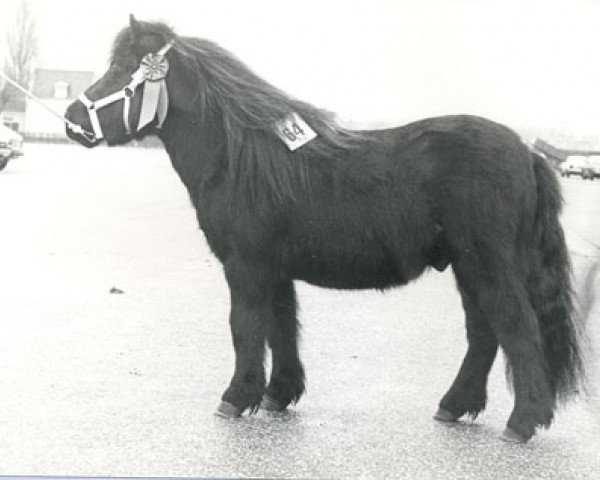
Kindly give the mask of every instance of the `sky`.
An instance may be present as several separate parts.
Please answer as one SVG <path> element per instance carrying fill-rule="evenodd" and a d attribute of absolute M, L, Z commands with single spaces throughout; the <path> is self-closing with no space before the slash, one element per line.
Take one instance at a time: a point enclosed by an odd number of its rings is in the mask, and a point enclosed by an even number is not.
<path fill-rule="evenodd" d="M 211 39 L 234 53 L 263 78 L 301 99 L 336 112 L 343 119 L 358 125 L 393 125 L 433 115 L 464 113 L 479 114 L 526 132 L 566 132 L 575 136 L 600 138 L 600 1 L 588 0 L 362 0 L 254 0 L 250 1 L 216 0 L 120 0 L 28 0 L 36 18 L 39 43 L 38 67 L 89 70 L 101 73 L 105 70 L 111 43 L 119 29 L 127 25 L 129 12 L 142 20 L 161 20 L 172 26 L 177 33 Z M 10 12 L 18 0 L 3 0 L 3 14 L 0 20 L 0 43 L 11 20 Z"/>

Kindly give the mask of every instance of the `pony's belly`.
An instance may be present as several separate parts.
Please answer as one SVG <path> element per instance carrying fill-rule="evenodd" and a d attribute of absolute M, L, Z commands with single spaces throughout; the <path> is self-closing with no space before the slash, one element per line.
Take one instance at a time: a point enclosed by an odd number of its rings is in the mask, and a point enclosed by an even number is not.
<path fill-rule="evenodd" d="M 407 282 L 399 282 L 393 277 L 361 277 L 351 278 L 338 276 L 316 275 L 308 275 L 306 276 L 297 276 L 295 279 L 304 281 L 315 286 L 332 289 L 349 290 L 363 290 L 374 289 L 383 290 L 392 287 L 401 285 Z"/>
<path fill-rule="evenodd" d="M 293 278 L 302 280 L 314 285 L 327 288 L 344 289 L 383 289 L 407 283 L 410 279 L 394 262 L 366 262 L 362 259 L 350 259 L 337 261 L 317 260 L 313 258 L 297 265 L 293 272 Z"/>

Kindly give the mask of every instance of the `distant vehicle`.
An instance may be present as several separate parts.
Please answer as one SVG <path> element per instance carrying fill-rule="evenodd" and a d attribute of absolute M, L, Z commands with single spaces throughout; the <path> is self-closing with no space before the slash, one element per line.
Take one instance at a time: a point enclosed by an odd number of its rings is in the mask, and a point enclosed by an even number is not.
<path fill-rule="evenodd" d="M 0 124 L 0 170 L 4 169 L 10 159 L 23 155 L 23 140 L 22 136 L 8 127 Z"/>
<path fill-rule="evenodd" d="M 581 173 L 582 178 L 587 179 L 593 180 L 597 177 L 600 177 L 600 155 L 594 155 L 588 157 L 588 166 L 583 168 Z"/>
<path fill-rule="evenodd" d="M 582 176 L 583 170 L 589 168 L 589 162 L 587 156 L 575 155 L 570 155 L 561 163 L 560 167 L 561 176 L 565 176 L 568 177 L 573 174 Z"/>

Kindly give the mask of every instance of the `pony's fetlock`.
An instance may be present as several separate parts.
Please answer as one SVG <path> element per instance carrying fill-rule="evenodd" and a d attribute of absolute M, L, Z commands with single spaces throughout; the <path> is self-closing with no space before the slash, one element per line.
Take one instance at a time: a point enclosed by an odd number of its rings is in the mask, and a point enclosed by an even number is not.
<path fill-rule="evenodd" d="M 282 373 L 276 376 L 272 377 L 265 394 L 284 409 L 291 403 L 297 403 L 305 391 L 304 374 L 302 367 L 300 365 L 296 370 L 295 368 L 292 375 L 289 371 L 287 375 Z"/>
<path fill-rule="evenodd" d="M 549 428 L 552 422 L 554 416 L 552 407 L 548 405 L 542 406 L 536 404 L 535 408 L 532 406 L 525 410 L 516 408 L 512 413 L 507 423 L 507 430 L 510 429 L 515 432 L 526 441 L 530 439 L 535 433 L 537 428 Z"/>
<path fill-rule="evenodd" d="M 470 417 L 471 420 L 475 420 L 480 413 L 486 408 L 486 393 L 476 392 L 462 391 L 458 395 L 452 388 L 440 402 L 438 412 L 443 411 L 458 419 L 466 415 Z M 436 414 L 434 418 L 438 419 Z"/>
<path fill-rule="evenodd" d="M 259 407 L 265 391 L 264 381 L 262 382 L 255 381 L 251 383 L 247 382 L 239 383 L 233 382 L 225 392 L 222 397 L 222 401 L 237 407 L 240 411 L 239 416 L 248 409 L 251 414 L 256 412 Z"/>

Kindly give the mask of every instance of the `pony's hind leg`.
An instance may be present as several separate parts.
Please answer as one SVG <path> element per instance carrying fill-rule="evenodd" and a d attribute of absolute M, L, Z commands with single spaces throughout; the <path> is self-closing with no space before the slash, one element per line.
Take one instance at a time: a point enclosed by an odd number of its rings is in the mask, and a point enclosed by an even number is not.
<path fill-rule="evenodd" d="M 502 258 L 499 254 L 489 253 L 485 255 L 481 251 L 478 255 L 470 254 L 458 259 L 453 265 L 460 286 L 476 303 L 488 322 L 505 354 L 512 380 L 515 398 L 513 411 L 509 419 L 503 439 L 524 442 L 533 436 L 537 427 L 542 426 L 548 427 L 552 421 L 555 404 L 549 385 L 537 317 L 529 301 L 525 282 L 517 267 L 506 257 Z"/>
<path fill-rule="evenodd" d="M 454 421 L 466 414 L 474 418 L 485 409 L 487 397 L 486 389 L 488 376 L 498 350 L 498 342 L 485 316 L 477 304 L 465 291 L 461 292 L 466 318 L 466 325 L 468 345 L 468 349 L 458 373 L 452 385 L 440 402 L 438 411 L 433 418 L 442 421 Z"/>
<path fill-rule="evenodd" d="M 267 330 L 267 340 L 272 352 L 272 371 L 269 384 L 261 405 L 265 410 L 284 410 L 290 403 L 298 401 L 304 391 L 304 370 L 299 357 L 298 344 L 299 324 L 297 318 L 297 302 L 293 283 L 291 280 L 280 283 L 275 287 L 273 299 L 273 312 Z"/>

